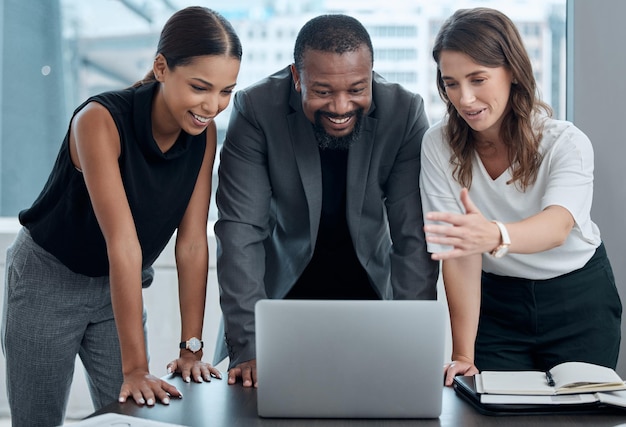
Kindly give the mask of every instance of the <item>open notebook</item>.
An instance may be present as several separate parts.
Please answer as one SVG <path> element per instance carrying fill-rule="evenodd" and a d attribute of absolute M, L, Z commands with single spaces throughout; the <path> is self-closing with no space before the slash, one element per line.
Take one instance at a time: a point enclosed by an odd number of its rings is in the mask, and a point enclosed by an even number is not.
<path fill-rule="evenodd" d="M 446 309 L 440 301 L 260 300 L 255 308 L 258 384 L 257 397 L 259 415 L 263 417 L 322 418 L 437 418 L 441 413 L 445 335 Z"/>

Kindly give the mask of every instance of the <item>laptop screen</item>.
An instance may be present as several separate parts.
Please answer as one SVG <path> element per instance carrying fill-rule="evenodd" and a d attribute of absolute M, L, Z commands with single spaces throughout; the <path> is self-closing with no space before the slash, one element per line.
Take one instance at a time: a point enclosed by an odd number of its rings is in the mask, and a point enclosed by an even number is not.
<path fill-rule="evenodd" d="M 261 417 L 346 418 L 437 418 L 441 412 L 445 337 L 446 307 L 440 301 L 357 301 L 335 300 L 271 300 L 260 300 L 255 308 L 258 387 L 257 393 L 258 413 Z"/>

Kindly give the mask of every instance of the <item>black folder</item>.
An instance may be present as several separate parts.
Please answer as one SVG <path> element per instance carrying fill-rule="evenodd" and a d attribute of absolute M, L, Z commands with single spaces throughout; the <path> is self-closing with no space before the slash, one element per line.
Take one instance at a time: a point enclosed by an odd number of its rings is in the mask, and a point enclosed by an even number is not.
<path fill-rule="evenodd" d="M 542 415 L 572 413 L 590 414 L 605 413 L 626 413 L 625 409 L 598 402 L 556 405 L 538 404 L 492 404 L 482 403 L 480 399 L 480 394 L 476 390 L 473 376 L 458 376 L 454 378 L 453 387 L 457 395 L 471 405 L 480 413 L 485 415 L 494 416 L 529 415 Z"/>

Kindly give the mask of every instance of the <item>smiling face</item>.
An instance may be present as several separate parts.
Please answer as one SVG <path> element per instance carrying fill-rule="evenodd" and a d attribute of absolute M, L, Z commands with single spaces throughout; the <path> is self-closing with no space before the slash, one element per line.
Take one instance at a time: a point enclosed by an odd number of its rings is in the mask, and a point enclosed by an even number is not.
<path fill-rule="evenodd" d="M 512 72 L 503 66 L 494 68 L 484 66 L 476 63 L 466 54 L 457 51 L 443 50 L 440 55 L 439 66 L 447 97 L 454 106 L 458 113 L 472 129 L 485 138 L 496 141 L 499 137 L 500 128 L 504 115 L 509 109 L 509 99 L 512 81 Z"/>
<path fill-rule="evenodd" d="M 372 62 L 371 53 L 365 45 L 356 50 L 339 54 L 310 49 L 305 52 L 300 73 L 292 65 L 292 73 L 296 90 L 301 93 L 303 112 L 310 122 L 315 124 L 329 136 L 333 138 L 343 138 L 348 137 L 359 128 L 357 125 L 361 117 L 369 110 L 372 100 Z"/>
<path fill-rule="evenodd" d="M 240 66 L 240 61 L 229 56 L 216 56 L 212 55 L 195 57 L 189 64 L 178 66 L 173 69 L 168 68 L 165 58 L 160 54 L 155 60 L 154 70 L 157 80 L 161 82 L 161 87 L 155 102 L 153 125 L 161 128 L 157 131 L 164 134 L 177 132 L 181 129 L 191 135 L 197 135 L 204 131 L 210 122 L 222 111 L 228 106 L 236 81 Z"/>

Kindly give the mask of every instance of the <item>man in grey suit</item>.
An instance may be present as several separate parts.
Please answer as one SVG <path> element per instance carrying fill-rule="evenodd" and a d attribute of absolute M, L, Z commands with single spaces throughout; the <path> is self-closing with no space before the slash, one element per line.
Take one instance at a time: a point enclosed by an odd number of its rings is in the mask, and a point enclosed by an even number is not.
<path fill-rule="evenodd" d="M 217 268 L 225 332 L 218 342 L 214 363 L 230 356 L 228 382 L 233 385 L 240 378 L 244 387 L 256 386 L 254 304 L 263 298 L 353 299 L 435 299 L 438 263 L 430 259 L 425 243 L 419 186 L 421 139 L 429 124 L 421 97 L 385 80 L 373 71 L 373 47 L 367 31 L 356 19 L 345 15 L 322 15 L 307 22 L 297 36 L 294 52 L 294 64 L 237 93 L 221 155 L 216 199 L 220 217 L 214 227 L 218 245 Z"/>

